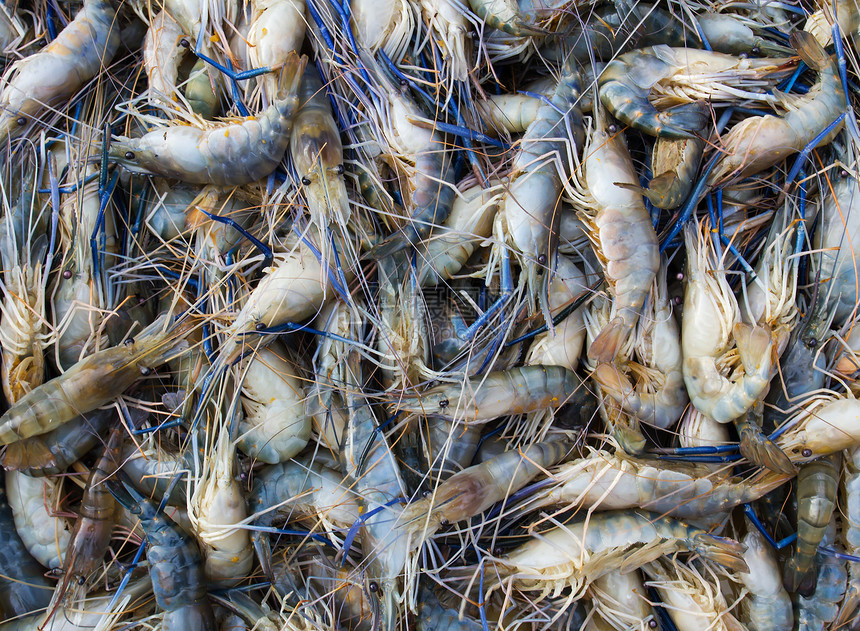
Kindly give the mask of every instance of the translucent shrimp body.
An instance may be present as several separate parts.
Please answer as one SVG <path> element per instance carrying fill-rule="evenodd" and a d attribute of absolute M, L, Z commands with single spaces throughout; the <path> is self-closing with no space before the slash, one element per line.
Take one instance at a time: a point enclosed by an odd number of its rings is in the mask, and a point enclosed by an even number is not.
<path fill-rule="evenodd" d="M 57 481 L 61 478 L 34 478 L 16 471 L 6 471 L 6 490 L 10 507 L 14 516 L 16 528 L 30 554 L 46 568 L 55 569 L 63 567 L 63 560 L 71 538 L 71 534 L 64 519 L 51 516 L 58 507 L 61 488 Z"/>
<path fill-rule="evenodd" d="M 94 77 L 110 63 L 120 44 L 119 27 L 111 0 L 86 0 L 82 9 L 60 34 L 42 50 L 11 65 L 4 75 L 0 89 L 0 141 L 21 134 L 31 118 L 38 116 L 45 108 L 67 99 L 88 81 Z"/>

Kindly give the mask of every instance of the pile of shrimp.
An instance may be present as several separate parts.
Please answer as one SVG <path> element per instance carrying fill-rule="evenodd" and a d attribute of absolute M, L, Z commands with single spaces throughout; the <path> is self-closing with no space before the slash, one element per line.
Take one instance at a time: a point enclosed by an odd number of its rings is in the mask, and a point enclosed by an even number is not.
<path fill-rule="evenodd" d="M 860 192 L 859 61 L 860 5 L 853 0 L 519 2 L 506 0 L 8 0 L 0 4 L 0 386 L 0 629 L 387 631 L 593 630 L 860 630 Z"/>

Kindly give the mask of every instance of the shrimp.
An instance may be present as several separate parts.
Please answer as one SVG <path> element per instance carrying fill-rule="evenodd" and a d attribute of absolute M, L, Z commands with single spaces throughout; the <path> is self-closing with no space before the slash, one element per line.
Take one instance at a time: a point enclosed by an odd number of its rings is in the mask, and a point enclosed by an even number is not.
<path fill-rule="evenodd" d="M 674 209 L 680 206 L 688 197 L 695 183 L 696 175 L 704 150 L 704 141 L 698 138 L 673 139 L 659 138 L 655 142 L 651 157 L 651 170 L 654 176 L 642 193 L 659 209 Z"/>
<path fill-rule="evenodd" d="M 639 332 L 635 337 L 633 347 L 643 364 L 631 363 L 624 367 L 602 363 L 597 365 L 593 377 L 603 391 L 613 398 L 625 411 L 636 416 L 640 420 L 664 429 L 669 428 L 679 420 L 688 402 L 682 374 L 682 356 L 679 330 L 671 309 L 666 284 L 666 264 L 665 259 L 655 279 L 648 308 L 637 324 Z M 625 367 L 641 377 L 635 387 L 623 372 Z"/>
<path fill-rule="evenodd" d="M 399 527 L 408 533 L 420 535 L 412 542 L 416 547 L 433 536 L 440 527 L 462 521 L 479 514 L 523 487 L 544 469 L 557 463 L 567 454 L 572 445 L 566 441 L 554 441 L 533 444 L 525 448 L 512 450 L 456 473 L 434 489 L 427 497 L 409 504 L 402 512 Z"/>
<path fill-rule="evenodd" d="M 650 628 L 654 617 L 654 613 L 648 601 L 641 573 L 637 571 L 626 572 L 614 571 L 605 574 L 594 581 L 589 588 L 596 614 L 595 618 L 599 617 L 615 627 L 645 631 Z"/>
<path fill-rule="evenodd" d="M 841 329 L 857 316 L 857 275 L 855 253 L 860 252 L 860 224 L 860 184 L 855 176 L 846 171 L 842 171 L 830 179 L 830 185 L 825 188 L 820 210 L 820 224 L 814 241 L 816 249 L 820 249 L 820 255 L 816 257 L 822 285 L 819 290 L 823 295 L 828 306 L 822 307 L 826 311 L 833 310 L 833 328 Z"/>
<path fill-rule="evenodd" d="M 33 611 L 43 609 L 50 601 L 53 587 L 45 577 L 43 568 L 32 556 L 24 544 L 16 528 L 12 512 L 8 500 L 4 482 L 0 487 L 0 533 L 2 533 L 2 544 L 0 550 L 0 611 L 6 619 L 28 614 Z"/>
<path fill-rule="evenodd" d="M 826 629 L 838 614 L 839 606 L 845 592 L 847 575 L 844 561 L 836 557 L 819 553 L 816 557 L 816 563 L 818 570 L 815 579 L 815 592 L 814 597 L 807 598 L 801 595 L 797 596 L 795 600 L 795 628 L 802 629 Z M 827 525 L 822 543 L 823 546 L 832 548 L 836 542 L 836 515 L 834 515 Z"/>
<path fill-rule="evenodd" d="M 467 81 L 470 68 L 470 46 L 471 42 L 467 14 L 456 0 L 419 0 L 420 7 L 432 36 L 437 41 L 446 67 L 451 79 L 457 81 Z"/>
<path fill-rule="evenodd" d="M 794 461 L 806 461 L 860 445 L 860 402 L 852 397 L 840 398 L 819 395 L 808 398 L 782 427 L 787 428 L 774 442 Z"/>
<path fill-rule="evenodd" d="M 487 26 L 498 29 L 516 37 L 542 36 L 547 33 L 542 28 L 529 24 L 527 16 L 520 9 L 518 3 L 514 0 L 469 0 L 469 5 L 478 17 L 482 19 Z"/>
<path fill-rule="evenodd" d="M 262 469 L 255 478 L 248 501 L 249 509 L 256 518 L 256 526 L 270 527 L 278 514 L 286 512 L 290 515 L 296 513 L 320 520 L 325 525 L 334 528 L 348 528 L 360 519 L 361 513 L 356 495 L 342 484 L 343 475 L 318 462 L 292 461 L 276 464 Z M 252 535 L 253 544 L 265 573 L 269 576 L 272 571 L 270 550 L 267 533 L 256 529 Z"/>
<path fill-rule="evenodd" d="M 557 484 L 543 491 L 538 491 L 528 505 L 539 507 L 561 504 L 570 507 L 583 506 L 595 510 L 623 509 L 641 507 L 649 511 L 684 519 L 706 521 L 738 505 L 754 501 L 781 485 L 792 476 L 770 472 L 761 472 L 749 479 L 728 476 L 725 470 L 715 474 L 708 467 L 690 463 L 662 461 L 628 457 L 619 452 L 612 453 L 592 450 L 588 457 L 563 463 L 552 472 L 552 478 Z"/>
<path fill-rule="evenodd" d="M 510 133 L 522 133 L 526 131 L 529 125 L 536 121 L 543 103 L 540 99 L 524 94 L 501 94 L 499 95 L 487 95 L 486 99 L 478 100 L 474 103 L 480 118 L 489 126 L 499 132 L 504 131 Z"/>
<path fill-rule="evenodd" d="M 356 37 L 359 43 L 373 53 L 381 50 L 391 59 L 401 59 L 409 44 L 416 25 L 416 17 L 413 4 L 407 0 L 354 0 L 351 4 L 351 15 Z"/>
<path fill-rule="evenodd" d="M 204 574 L 209 582 L 222 586 L 233 586 L 249 575 L 253 565 L 253 551 L 248 530 L 238 527 L 247 517 L 247 508 L 241 486 L 235 475 L 236 461 L 236 446 L 232 444 L 227 429 L 221 427 L 216 440 L 207 450 L 200 479 L 197 483 L 191 496 L 189 506 L 189 517 L 200 541 L 204 559 Z"/>
<path fill-rule="evenodd" d="M 162 317 L 141 332 L 136 339 L 129 338 L 125 344 L 98 352 L 83 359 L 62 375 L 51 380 L 27 394 L 0 417 L 0 444 L 8 444 L 21 439 L 45 433 L 112 400 L 143 376 L 149 374 L 185 344 L 182 336 L 188 332 L 188 320 L 163 330 L 168 318 Z"/>
<path fill-rule="evenodd" d="M 843 493 L 842 516 L 843 514 L 842 537 L 846 550 L 850 554 L 857 555 L 860 551 L 860 447 L 856 447 L 845 452 L 844 463 L 844 471 L 842 481 Z M 855 631 L 857 624 L 860 605 L 860 567 L 856 563 L 849 566 L 849 579 L 844 601 L 841 605 L 835 627 L 840 629 L 847 626 L 851 631 Z"/>
<path fill-rule="evenodd" d="M 460 619 L 457 610 L 445 607 L 431 589 L 421 586 L 419 593 L 419 599 L 417 625 L 417 631 L 481 631 L 482 627 L 479 621 L 468 618 Z"/>
<path fill-rule="evenodd" d="M 790 631 L 793 621 L 793 612 L 790 598 L 782 584 L 780 569 L 774 551 L 758 531 L 750 527 L 742 542 L 746 547 L 744 558 L 749 568 L 749 572 L 740 574 L 740 578 L 749 593 L 741 602 L 741 609 L 746 612 L 747 627 L 752 631 Z"/>
<path fill-rule="evenodd" d="M 277 168 L 289 144 L 292 121 L 298 106 L 298 89 L 307 58 L 292 54 L 281 69 L 279 97 L 260 116 L 238 123 L 218 125 L 207 129 L 188 125 L 172 126 L 154 130 L 138 138 L 119 137 L 111 141 L 109 155 L 111 159 L 132 172 L 174 178 L 191 183 L 227 186 L 246 184 L 268 176 Z"/>
<path fill-rule="evenodd" d="M 101 72 L 110 63 L 120 44 L 119 27 L 111 0 L 85 0 L 83 7 L 57 37 L 37 53 L 13 63 L 4 74 L 0 86 L 0 142 L 6 143 L 9 138 L 21 135 L 30 119 L 39 116 L 45 108 L 67 100 L 84 84 Z"/>
<path fill-rule="evenodd" d="M 102 455 L 91 470 L 83 493 L 79 510 L 80 514 L 76 522 L 68 544 L 63 565 L 63 577 L 55 592 L 49 611 L 53 612 L 65 598 L 66 592 L 74 579 L 81 586 L 102 561 L 109 545 L 114 523 L 114 516 L 116 509 L 116 502 L 104 484 L 105 480 L 112 476 L 120 464 L 120 447 L 125 436 L 123 427 L 114 427 L 111 432 Z"/>
<path fill-rule="evenodd" d="M 152 20 L 146 33 L 143 46 L 143 64 L 148 80 L 150 100 L 172 106 L 176 98 L 177 85 L 180 65 L 189 47 L 187 36 L 178 22 L 166 11 L 161 11 Z"/>
<path fill-rule="evenodd" d="M 644 566 L 643 570 L 650 580 L 645 585 L 656 588 L 676 628 L 682 631 L 691 631 L 695 629 L 707 629 L 711 631 L 742 631 L 744 628 L 731 612 L 723 594 L 719 583 L 715 584 L 702 575 L 709 569 L 697 563 L 681 564 L 676 559 L 667 557 L 650 562 Z"/>
<path fill-rule="evenodd" d="M 56 569 L 62 567 L 71 536 L 68 525 L 64 519 L 55 516 L 62 490 L 62 478 L 33 478 L 16 471 L 6 471 L 5 476 L 6 491 L 15 522 L 15 526 L 25 546 L 33 557 L 44 566 L 50 569 Z"/>
<path fill-rule="evenodd" d="M 165 612 L 161 629 L 182 629 L 188 631 L 212 631 L 216 628 L 214 614 L 207 598 L 202 555 L 196 542 L 169 517 L 158 511 L 158 505 L 134 493 L 128 486 L 124 487 L 115 481 L 109 479 L 106 483 L 117 501 L 140 520 L 140 526 L 146 535 L 148 542 L 146 556 L 150 565 L 149 572 L 157 605 Z"/>
<path fill-rule="evenodd" d="M 832 24 L 838 23 L 842 37 L 854 35 L 860 32 L 860 12 L 853 0 L 836 0 L 831 3 L 821 2 L 816 4 L 821 7 L 813 13 L 809 15 L 803 29 L 813 35 L 822 47 L 833 45 L 832 34 Z M 832 14 L 835 8 L 836 15 Z"/>
<path fill-rule="evenodd" d="M 123 452 L 123 472 L 130 477 L 135 487 L 151 497 L 164 498 L 167 490 L 171 488 L 171 494 L 165 500 L 169 505 L 185 507 L 187 502 L 187 482 L 188 474 L 193 464 L 191 450 L 186 450 L 180 455 L 169 450 L 163 445 L 159 447 L 138 448 L 132 445 Z M 178 477 L 177 484 L 172 482 Z"/>
<path fill-rule="evenodd" d="M 706 12 L 696 16 L 699 26 L 712 49 L 718 52 L 739 55 L 750 53 L 759 54 L 770 57 L 790 57 L 793 53 L 792 49 L 775 43 L 758 35 L 755 31 L 765 31 L 754 20 L 742 19 L 738 15 L 723 13 Z"/>
<path fill-rule="evenodd" d="M 631 571 L 666 554 L 678 551 L 691 551 L 735 571 L 747 571 L 742 545 L 733 540 L 709 534 L 702 530 L 668 518 L 641 511 L 615 511 L 593 515 L 587 520 L 559 526 L 548 531 L 534 534 L 530 540 L 512 551 L 493 560 L 494 574 L 498 572 L 499 579 L 493 578 L 491 582 L 511 583 L 521 590 L 541 590 L 538 600 L 551 595 L 556 598 L 565 588 L 570 588 L 569 602 L 577 599 L 593 580 L 611 571 Z M 496 584 L 489 589 L 500 587 Z"/>
<path fill-rule="evenodd" d="M 13 195 L 18 188 L 16 203 L 8 205 L 0 230 L 0 259 L 3 265 L 2 300 L 0 307 L 5 325 L 0 328 L 0 347 L 3 351 L 2 364 L 2 387 L 8 401 L 13 404 L 44 382 L 44 350 L 52 338 L 46 331 L 45 271 L 43 270 L 48 243 L 46 238 L 47 214 L 38 211 L 33 170 L 27 169 L 19 180 L 13 173 L 10 190 L 4 185 L 4 197 Z"/>
<path fill-rule="evenodd" d="M 396 233 L 374 246 L 373 253 L 378 257 L 388 256 L 428 238 L 437 225 L 445 221 L 449 215 L 455 195 L 453 160 L 442 132 L 418 124 L 422 116 L 416 104 L 393 86 L 385 79 L 381 79 L 379 87 L 383 95 L 373 101 L 379 123 L 379 132 L 385 141 L 386 154 L 382 156 L 397 173 L 401 175 L 402 197 L 409 216 L 406 224 Z"/>
<path fill-rule="evenodd" d="M 699 411 L 718 422 L 727 423 L 741 416 L 763 396 L 775 369 L 776 340 L 768 326 L 749 326 L 741 322 L 739 308 L 724 273 L 719 271 L 714 251 L 706 234 L 707 225 L 706 221 L 700 231 L 688 224 L 685 234 L 688 255 L 687 264 L 687 285 L 685 295 L 682 328 L 683 374 L 690 400 Z M 723 358 L 731 348 L 733 339 L 744 371 L 737 370 L 728 378 L 721 366 L 726 363 Z"/>
<path fill-rule="evenodd" d="M 613 317 L 588 348 L 588 355 L 600 363 L 613 362 L 635 326 L 660 265 L 657 237 L 640 194 L 631 190 L 625 184 L 638 186 L 634 168 L 623 135 L 608 127 L 603 112 L 597 112 L 579 176 L 577 203 L 580 217 L 589 229 L 588 235 L 602 264 L 613 299 Z"/>
<path fill-rule="evenodd" d="M 81 458 L 97 444 L 100 434 L 108 425 L 114 417 L 114 410 L 98 410 L 79 416 L 72 420 L 45 434 L 30 437 L 7 445 L 3 459 L 3 467 L 8 470 L 17 470 L 32 477 L 38 477 L 62 473 L 69 466 Z"/>
<path fill-rule="evenodd" d="M 243 371 L 242 388 L 242 406 L 246 417 L 240 422 L 238 446 L 242 452 L 260 461 L 270 464 L 286 461 L 298 454 L 308 442 L 312 427 L 311 417 L 306 410 L 304 389 L 293 364 L 285 358 L 283 349 L 276 346 L 257 350 Z"/>
<path fill-rule="evenodd" d="M 424 415 L 435 415 L 451 420 L 459 420 L 467 423 L 488 421 L 504 415 L 517 414 L 561 406 L 582 383 L 575 373 L 561 366 L 545 366 L 537 365 L 514 368 L 507 371 L 497 371 L 478 377 L 465 377 L 458 383 L 437 386 L 415 395 L 404 395 L 396 400 L 396 407 L 403 411 Z"/>
<path fill-rule="evenodd" d="M 295 118 L 290 143 L 290 151 L 295 169 L 301 180 L 310 215 L 322 234 L 333 223 L 345 230 L 350 221 L 351 213 L 344 176 L 343 149 L 338 128 L 324 87 L 316 68 L 305 70 L 299 95 L 301 104 Z"/>
<path fill-rule="evenodd" d="M 535 295 L 546 320 L 550 321 L 548 297 L 549 272 L 554 269 L 557 248 L 561 190 L 568 177 L 569 155 L 577 155 L 582 145 L 584 132 L 581 114 L 577 106 L 581 90 L 579 75 L 573 67 L 566 66 L 549 102 L 542 104 L 535 122 L 530 124 L 521 141 L 520 150 L 514 160 L 509 186 L 494 226 L 494 232 L 501 242 L 509 243 L 518 255 L 521 269 L 529 295 L 530 307 L 535 304 Z"/>
<path fill-rule="evenodd" d="M 796 31 L 791 34 L 790 41 L 807 64 L 819 73 L 818 81 L 812 86 L 807 94 L 797 98 L 783 117 L 769 116 L 748 117 L 732 128 L 722 140 L 722 149 L 716 164 L 707 179 L 708 186 L 719 184 L 723 186 L 754 175 L 780 162 L 790 155 L 802 150 L 838 117 L 845 107 L 846 99 L 836 61 L 832 60 L 811 34 L 804 31 Z M 828 135 L 820 140 L 819 145 L 830 143 L 843 126 L 841 121 Z"/>
<path fill-rule="evenodd" d="M 585 325 L 583 319 L 584 306 L 576 309 L 550 331 L 538 335 L 529 348 L 525 363 L 529 365 L 551 365 L 562 366 L 574 372 L 578 366 L 582 347 L 585 340 Z M 571 259 L 559 253 L 557 257 L 557 266 L 549 287 L 549 306 L 554 317 L 583 293 L 588 290 L 585 283 L 585 275 Z"/>
<path fill-rule="evenodd" d="M 305 0 L 253 0 L 251 7 L 252 16 L 246 37 L 247 57 L 251 68 L 267 67 L 274 70 L 290 62 L 290 54 L 300 51 L 305 35 L 306 26 L 305 17 Z M 277 78 L 272 74 L 262 76 L 263 93 L 265 98 L 272 99 L 278 93 Z"/>
<path fill-rule="evenodd" d="M 798 505 L 797 547 L 792 557 L 786 565 L 784 573 L 784 583 L 787 591 L 809 597 L 815 592 L 813 560 L 835 509 L 838 486 L 838 466 L 833 457 L 826 457 L 814 462 L 804 464 L 799 470 L 797 483 Z"/>

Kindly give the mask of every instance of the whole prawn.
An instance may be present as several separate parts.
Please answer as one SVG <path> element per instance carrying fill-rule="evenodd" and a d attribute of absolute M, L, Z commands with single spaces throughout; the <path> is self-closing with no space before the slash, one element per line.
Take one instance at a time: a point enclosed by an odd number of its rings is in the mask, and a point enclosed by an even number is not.
<path fill-rule="evenodd" d="M 580 216 L 590 229 L 589 236 L 601 261 L 613 298 L 613 318 L 592 343 L 588 351 L 589 356 L 601 363 L 613 361 L 635 326 L 660 265 L 657 237 L 640 194 L 629 187 L 639 188 L 635 171 L 622 133 L 608 125 L 605 114 L 599 110 L 595 118 L 579 176 L 581 187 L 577 201 Z"/>
<path fill-rule="evenodd" d="M 231 186 L 253 182 L 269 175 L 277 168 L 289 144 L 293 118 L 298 106 L 298 90 L 306 60 L 293 53 L 281 68 L 279 97 L 260 116 L 238 123 L 220 125 L 207 129 L 187 125 L 166 127 L 152 131 L 139 138 L 119 137 L 111 141 L 109 153 L 111 159 L 133 172 L 174 178 L 191 183 Z"/>
<path fill-rule="evenodd" d="M 21 135 L 31 118 L 35 118 L 47 107 L 68 99 L 85 83 L 94 77 L 110 63 L 120 44 L 119 27 L 111 0 L 86 0 L 83 7 L 74 18 L 55 39 L 39 52 L 12 64 L 4 74 L 0 88 L 0 141 L 6 142 L 8 138 Z"/>

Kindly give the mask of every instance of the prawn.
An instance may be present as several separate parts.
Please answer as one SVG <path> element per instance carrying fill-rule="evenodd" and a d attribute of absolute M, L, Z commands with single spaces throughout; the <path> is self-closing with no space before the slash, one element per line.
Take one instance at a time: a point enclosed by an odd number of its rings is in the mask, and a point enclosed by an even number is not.
<path fill-rule="evenodd" d="M 638 320 L 646 298 L 660 266 L 657 237 L 640 194 L 630 189 L 629 185 L 638 186 L 634 168 L 622 134 L 608 125 L 602 112 L 597 111 L 578 177 L 579 188 L 576 200 L 580 217 L 589 229 L 588 234 L 604 269 L 606 279 L 613 297 L 612 311 L 613 317 L 594 340 L 588 350 L 589 356 L 600 363 L 613 362 Z"/>
<path fill-rule="evenodd" d="M 566 587 L 571 589 L 569 597 L 571 602 L 579 597 L 593 580 L 611 571 L 631 571 L 666 554 L 678 551 L 691 551 L 735 571 L 747 571 L 742 545 L 730 539 L 709 534 L 703 530 L 672 519 L 641 511 L 628 510 L 603 513 L 591 516 L 588 520 L 558 526 L 545 532 L 534 534 L 529 541 L 508 553 L 493 559 L 494 573 L 499 573 L 490 590 L 509 582 L 522 590 L 540 590 L 539 600 L 548 596 L 557 597 Z"/>
<path fill-rule="evenodd" d="M 110 63 L 120 44 L 119 27 L 111 0 L 85 0 L 83 7 L 55 39 L 37 53 L 13 63 L 5 72 L 0 83 L 0 142 L 5 142 L 11 137 L 20 136 L 30 119 L 38 116 L 45 108 L 67 100 L 85 83 L 94 77 Z"/>
<path fill-rule="evenodd" d="M 176 98 L 180 64 L 188 48 L 188 41 L 185 33 L 179 23 L 166 11 L 161 11 L 152 20 L 145 35 L 143 47 L 143 65 L 148 81 L 150 100 L 172 106 Z"/>
<path fill-rule="evenodd" d="M 665 138 L 657 138 L 652 151 L 651 160 L 651 171 L 654 176 L 642 192 L 655 207 L 663 209 L 674 209 L 680 206 L 688 197 L 696 181 L 696 175 L 704 150 L 705 142 L 698 138 L 669 139 Z"/>
<path fill-rule="evenodd" d="M 759 532 L 750 527 L 742 542 L 746 547 L 744 558 L 749 568 L 749 572 L 739 574 L 740 578 L 750 594 L 741 602 L 741 609 L 745 611 L 749 627 L 760 630 L 770 629 L 787 631 L 792 627 L 793 613 L 790 597 L 782 585 L 780 568 L 774 551 Z"/>
<path fill-rule="evenodd" d="M 15 526 L 25 546 L 33 557 L 41 564 L 50 569 L 62 568 L 70 540 L 71 534 L 65 519 L 55 516 L 62 490 L 62 478 L 33 478 L 17 471 L 6 471 L 5 476 L 6 491 L 15 522 Z"/>
<path fill-rule="evenodd" d="M 860 401 L 850 396 L 839 397 L 823 395 L 816 395 L 810 397 L 800 405 L 796 413 L 791 416 L 782 427 L 783 431 L 774 441 L 793 461 L 807 461 L 860 445 Z"/>
<path fill-rule="evenodd" d="M 788 112 L 783 116 L 758 116 L 748 117 L 732 128 L 722 140 L 722 148 L 716 164 L 707 179 L 708 186 L 719 184 L 723 186 L 754 175 L 780 162 L 790 155 L 804 149 L 843 112 L 846 101 L 845 94 L 836 61 L 831 59 L 812 35 L 804 31 L 796 31 L 791 34 L 790 41 L 804 62 L 819 73 L 818 80 L 807 93 L 792 103 Z M 843 126 L 842 120 L 820 141 L 818 145 L 830 143 Z"/>
<path fill-rule="evenodd" d="M 274 70 L 288 63 L 291 55 L 300 50 L 305 37 L 306 25 L 305 19 L 306 4 L 304 0 L 253 0 L 250 4 L 251 19 L 244 41 L 247 48 L 247 58 L 251 68 L 267 67 Z M 263 97 L 271 99 L 278 93 L 277 78 L 270 73 L 260 78 L 263 88 Z"/>
<path fill-rule="evenodd" d="M 307 59 L 292 53 L 281 70 L 279 97 L 260 115 L 240 123 L 224 124 L 205 129 L 192 125 L 171 126 L 154 130 L 138 138 L 119 137 L 111 141 L 109 152 L 110 159 L 132 172 L 173 178 L 191 183 L 230 186 L 253 182 L 271 174 L 281 161 L 289 144 L 293 118 L 298 106 L 298 89 Z"/>
<path fill-rule="evenodd" d="M 168 318 L 163 316 L 141 332 L 136 339 L 129 338 L 124 344 L 98 352 L 83 359 L 63 374 L 34 389 L 6 411 L 0 418 L 0 444 L 8 444 L 21 439 L 45 433 L 112 400 L 143 376 L 148 375 L 185 344 L 183 337 L 189 330 L 189 320 L 164 329 Z"/>

